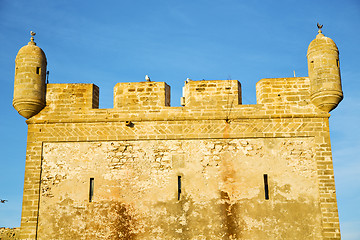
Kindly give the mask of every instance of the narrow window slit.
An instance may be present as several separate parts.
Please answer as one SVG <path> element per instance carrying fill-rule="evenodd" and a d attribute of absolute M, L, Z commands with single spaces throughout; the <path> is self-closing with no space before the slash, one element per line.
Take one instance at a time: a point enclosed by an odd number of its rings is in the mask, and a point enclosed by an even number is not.
<path fill-rule="evenodd" d="M 94 178 L 90 178 L 90 182 L 89 195 L 89 202 L 92 202 L 93 201 L 94 187 Z"/>
<path fill-rule="evenodd" d="M 178 176 L 178 200 L 180 200 L 181 190 L 181 176 Z"/>
<path fill-rule="evenodd" d="M 41 71 L 40 67 L 36 67 L 36 74 L 40 75 L 40 71 L 41 73 L 40 69 Z"/>
<path fill-rule="evenodd" d="M 264 176 L 264 184 L 265 196 L 265 200 L 269 200 L 269 196 L 268 181 L 268 175 L 266 174 L 262 175 Z"/>

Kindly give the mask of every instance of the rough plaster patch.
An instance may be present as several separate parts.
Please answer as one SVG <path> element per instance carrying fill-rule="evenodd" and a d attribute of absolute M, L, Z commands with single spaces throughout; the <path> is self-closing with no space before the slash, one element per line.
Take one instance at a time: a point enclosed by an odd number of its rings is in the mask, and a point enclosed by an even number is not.
<path fill-rule="evenodd" d="M 319 235 L 319 211 L 318 206 L 309 207 L 309 214 L 302 208 L 300 215 L 295 209 L 285 212 L 280 210 L 288 207 L 289 201 L 295 202 L 301 206 L 307 206 L 316 201 L 317 193 L 313 183 L 316 179 L 316 167 L 313 159 L 312 138 L 273 138 L 269 139 L 192 140 L 168 140 L 52 143 L 44 143 L 40 211 L 39 236 L 56 236 L 56 232 L 63 232 L 69 227 L 67 234 L 73 234 L 78 240 L 92 237 L 105 239 L 111 236 L 120 239 L 177 239 L 185 237 L 189 239 L 202 239 L 199 232 L 212 239 L 238 239 L 240 235 L 244 240 L 257 235 L 267 237 L 279 224 L 285 226 L 292 218 L 293 214 L 313 226 L 314 236 Z M 270 200 L 264 200 L 264 187 L 263 176 L 266 172 L 269 177 Z M 89 203 L 89 178 L 94 178 L 95 186 L 93 202 Z M 181 198 L 178 202 L 178 175 L 182 175 Z M 280 222 L 264 217 L 265 213 L 272 213 Z M 286 227 L 277 230 L 281 234 L 287 232 Z M 57 223 L 48 228 L 47 222 Z M 92 219 L 90 228 L 88 219 Z"/>

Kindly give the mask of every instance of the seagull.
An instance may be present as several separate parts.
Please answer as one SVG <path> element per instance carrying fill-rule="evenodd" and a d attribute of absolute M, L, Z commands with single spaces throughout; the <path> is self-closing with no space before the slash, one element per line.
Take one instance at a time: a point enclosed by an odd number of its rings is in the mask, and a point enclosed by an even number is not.
<path fill-rule="evenodd" d="M 6 200 L 0 199 L 0 202 L 3 203 L 7 202 L 9 200 Z"/>
<path fill-rule="evenodd" d="M 192 80 L 189 78 L 188 78 L 186 79 L 186 83 L 188 83 Z"/>
<path fill-rule="evenodd" d="M 145 79 L 146 81 L 150 82 L 151 81 L 149 76 L 147 75 L 146 74 Z"/>

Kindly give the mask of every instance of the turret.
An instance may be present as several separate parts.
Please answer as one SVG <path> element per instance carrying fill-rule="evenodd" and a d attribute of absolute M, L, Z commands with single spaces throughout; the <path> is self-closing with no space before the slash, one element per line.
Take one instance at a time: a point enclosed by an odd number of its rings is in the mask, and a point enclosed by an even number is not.
<path fill-rule="evenodd" d="M 43 109 L 45 105 L 46 83 L 46 70 L 47 62 L 45 54 L 36 44 L 34 41 L 35 32 L 31 32 L 31 41 L 25 46 L 20 49 L 16 57 L 15 64 L 15 73 L 14 90 L 13 105 L 20 115 L 26 118 L 29 118 L 35 115 Z"/>
<path fill-rule="evenodd" d="M 308 66 L 308 70 L 311 86 L 311 100 L 313 104 L 322 110 L 328 112 L 334 109 L 343 98 L 341 83 L 339 59 L 339 54 L 338 49 L 333 40 L 323 35 L 321 30 L 322 26 L 318 24 L 319 31 L 317 36 L 310 44 L 307 52 Z"/>

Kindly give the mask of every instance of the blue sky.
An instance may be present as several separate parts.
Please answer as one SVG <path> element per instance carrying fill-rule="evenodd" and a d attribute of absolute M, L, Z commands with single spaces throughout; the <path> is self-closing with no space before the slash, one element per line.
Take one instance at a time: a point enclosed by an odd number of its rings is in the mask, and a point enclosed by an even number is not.
<path fill-rule="evenodd" d="M 24 119 L 12 108 L 14 61 L 18 50 L 28 42 L 30 29 L 36 32 L 35 40 L 47 55 L 50 83 L 94 83 L 100 87 L 100 108 L 112 108 L 113 88 L 117 82 L 142 81 L 147 73 L 153 81 L 165 81 L 171 86 L 172 106 L 180 106 L 181 89 L 186 78 L 197 79 L 238 79 L 242 85 L 244 104 L 255 104 L 255 83 L 263 78 L 292 77 L 294 69 L 297 76 L 308 76 L 306 55 L 307 47 L 317 34 L 316 22 L 323 24 L 323 33 L 334 40 L 339 48 L 343 89 L 345 98 L 331 114 L 330 125 L 338 203 L 342 235 L 343 239 L 360 239 L 360 186 L 358 179 L 360 171 L 359 151 L 360 147 L 360 127 L 357 126 L 360 118 L 360 46 L 360 0 L 323 0 L 315 1 L 283 0 L 273 1 L 207 0 L 177 1 L 173 0 L 93 1 L 62 0 L 57 1 L 35 0 L 30 1 L 0 0 L 0 57 L 1 89 L 0 147 L 2 153 L 0 157 L 0 199 L 7 199 L 8 203 L 0 204 L 0 226 L 15 227 L 20 225 L 21 208 L 25 158 L 27 126 Z"/>

